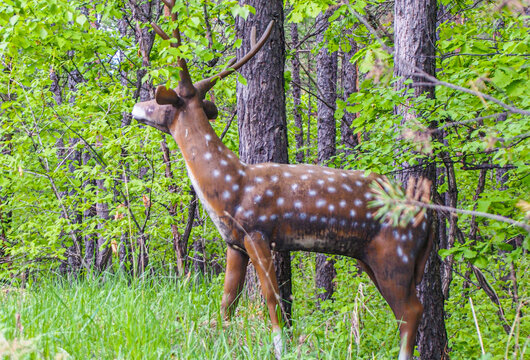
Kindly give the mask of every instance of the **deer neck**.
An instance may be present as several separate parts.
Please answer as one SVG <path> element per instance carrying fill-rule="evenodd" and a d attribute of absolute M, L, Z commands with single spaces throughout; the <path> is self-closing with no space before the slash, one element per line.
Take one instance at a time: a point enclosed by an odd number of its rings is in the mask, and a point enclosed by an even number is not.
<path fill-rule="evenodd" d="M 244 167 L 235 154 L 226 147 L 215 133 L 202 109 L 198 107 L 186 108 L 187 112 L 183 112 L 170 131 L 178 145 L 185 161 L 189 175 L 195 190 L 211 217 L 222 217 L 225 211 L 229 211 L 237 200 L 239 192 L 239 179 L 243 173 Z"/>

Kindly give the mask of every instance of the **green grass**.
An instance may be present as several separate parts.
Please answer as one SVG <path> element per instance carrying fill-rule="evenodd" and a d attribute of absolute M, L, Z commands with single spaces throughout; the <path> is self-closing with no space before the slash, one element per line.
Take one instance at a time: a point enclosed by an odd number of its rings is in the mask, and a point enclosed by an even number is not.
<path fill-rule="evenodd" d="M 258 299 L 251 301 L 244 295 L 232 322 L 223 324 L 220 318 L 220 303 L 222 292 L 222 276 L 211 279 L 179 279 L 155 275 L 142 279 L 130 281 L 119 275 L 106 274 L 99 279 L 69 281 L 53 276 L 44 281 L 33 283 L 26 289 L 4 287 L 0 295 L 0 358 L 62 359 L 273 359 L 270 325 L 266 311 Z M 399 350 L 397 326 L 389 308 L 365 276 L 356 276 L 346 269 L 339 269 L 336 301 L 324 303 L 325 312 L 315 309 L 313 286 L 306 286 L 312 278 L 311 270 L 303 266 L 293 267 L 295 283 L 294 325 L 287 335 L 288 343 L 284 359 L 395 359 Z M 517 334 L 519 349 L 517 359 L 523 359 L 521 352 L 527 352 L 529 330 L 524 319 L 519 321 L 517 331 L 510 339 L 499 328 L 494 306 L 479 291 L 472 294 L 487 355 L 483 359 L 504 359 L 507 342 L 514 343 Z M 468 303 L 455 294 L 447 305 L 447 325 L 453 359 L 477 359 L 482 357 L 474 322 Z M 507 317 L 513 321 L 511 310 L 507 309 Z"/>

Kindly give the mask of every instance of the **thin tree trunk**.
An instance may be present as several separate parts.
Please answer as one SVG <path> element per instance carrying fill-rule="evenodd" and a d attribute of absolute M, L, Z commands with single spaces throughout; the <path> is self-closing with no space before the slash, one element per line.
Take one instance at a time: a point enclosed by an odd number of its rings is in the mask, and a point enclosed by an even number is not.
<path fill-rule="evenodd" d="M 323 46 L 320 50 L 317 57 L 317 84 L 320 97 L 317 101 L 317 115 L 318 113 L 317 126 L 318 160 L 321 165 L 326 165 L 331 158 L 336 155 L 336 126 L 334 116 L 334 108 L 329 108 L 328 105 L 334 107 L 336 102 L 337 70 L 337 52 L 329 53 L 327 47 Z M 324 254 L 316 254 L 315 284 L 317 289 L 317 298 L 322 301 L 331 298 L 333 291 L 333 279 L 336 275 L 333 259 Z M 333 12 L 329 10 L 318 15 L 316 21 L 316 27 L 318 32 L 317 39 L 318 44 L 325 44 L 324 33 L 328 26 L 328 20 Z"/>
<path fill-rule="evenodd" d="M 241 73 L 247 80 L 247 86 L 237 83 L 237 109 L 240 139 L 240 157 L 242 161 L 249 163 L 273 162 L 282 163 L 288 163 L 284 79 L 285 51 L 285 42 L 283 28 L 284 15 L 282 6 L 283 2 L 279 0 L 252 0 L 239 2 L 253 6 L 257 11 L 255 16 L 249 16 L 244 22 L 239 16 L 236 20 L 236 31 L 238 36 L 243 42 L 237 53 L 238 59 L 250 49 L 250 35 L 252 26 L 256 26 L 257 33 L 261 34 L 271 20 L 275 20 L 275 25 L 267 42 L 261 51 L 257 53 L 251 61 L 242 68 Z M 279 284 L 282 309 L 287 323 L 290 323 L 291 313 L 291 269 L 289 252 L 274 252 L 273 257 Z"/>
<path fill-rule="evenodd" d="M 394 31 L 395 35 L 394 74 L 398 79 L 396 83 L 396 90 L 405 89 L 404 80 L 412 79 L 416 97 L 425 92 L 431 99 L 435 95 L 433 86 L 416 84 L 424 82 L 422 78 L 410 76 L 414 73 L 417 73 L 419 69 L 431 75 L 435 76 L 435 50 L 436 34 L 435 30 L 436 18 L 436 0 L 423 1 L 417 0 L 395 0 L 395 12 Z M 440 243 L 436 242 L 427 262 L 422 282 L 417 287 L 419 298 L 424 307 L 423 317 L 418 329 L 417 342 L 421 359 L 435 360 L 445 358 L 447 350 L 447 337 L 444 320 L 444 301 L 441 280 L 441 262 L 437 252 Z M 433 187 L 436 183 L 435 172 L 435 165 L 427 164 L 424 168 L 414 167 L 404 164 L 403 172 L 399 178 L 405 186 L 409 178 L 424 176 L 433 181 Z M 403 124 L 420 116 L 406 106 L 400 106 L 395 109 L 396 114 L 401 115 Z M 438 228 L 434 225 L 433 230 Z M 438 235 L 433 238 L 438 239 Z"/>
<path fill-rule="evenodd" d="M 343 101 L 347 102 L 350 95 L 354 93 L 358 92 L 357 85 L 357 80 L 358 76 L 357 71 L 357 66 L 351 62 L 352 57 L 357 53 L 357 44 L 352 36 L 349 39 L 349 43 L 351 47 L 349 51 L 345 52 L 342 62 L 341 75 L 341 81 L 343 89 Z M 341 143 L 344 147 L 344 153 L 347 155 L 351 155 L 355 153 L 354 148 L 359 144 L 358 139 L 352 127 L 353 120 L 356 118 L 356 114 L 345 111 L 340 127 L 341 133 Z M 351 30 L 348 30 L 347 35 L 351 34 Z"/>
<path fill-rule="evenodd" d="M 301 84 L 300 79 L 300 68 L 298 48 L 298 25 L 295 23 L 291 23 L 291 35 L 292 45 L 295 50 L 292 59 L 292 78 L 294 85 L 292 86 L 293 106 L 293 114 L 295 127 L 296 155 L 296 163 L 304 163 L 304 152 L 300 149 L 303 147 L 304 139 L 301 108 L 301 88 L 297 85 Z"/>

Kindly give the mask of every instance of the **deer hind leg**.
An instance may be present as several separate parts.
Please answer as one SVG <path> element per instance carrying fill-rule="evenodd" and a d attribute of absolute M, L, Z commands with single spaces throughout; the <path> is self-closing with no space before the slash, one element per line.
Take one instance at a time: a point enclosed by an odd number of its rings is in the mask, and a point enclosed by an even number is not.
<path fill-rule="evenodd" d="M 394 259 L 388 254 L 384 254 L 378 258 L 380 261 L 371 261 L 366 263 L 371 270 L 376 281 L 377 287 L 391 308 L 396 318 L 400 323 L 399 325 L 401 344 L 399 356 L 399 360 L 408 360 L 412 358 L 415 342 L 417 330 L 423 311 L 423 307 L 416 295 L 415 282 L 415 268 L 414 264 L 406 264 L 399 263 L 399 259 Z"/>
<path fill-rule="evenodd" d="M 275 354 L 277 359 L 281 358 L 281 354 L 283 349 L 283 344 L 281 336 L 281 329 L 277 312 L 280 308 L 279 301 L 279 289 L 276 276 L 275 268 L 272 260 L 272 256 L 269 244 L 260 232 L 254 232 L 245 236 L 244 241 L 245 248 L 249 256 L 257 271 L 263 295 L 266 301 L 272 326 L 274 336 L 273 338 Z"/>
<path fill-rule="evenodd" d="M 227 260 L 224 284 L 224 291 L 221 306 L 222 317 L 227 320 L 234 314 L 240 295 L 244 285 L 246 271 L 248 263 L 248 256 L 241 251 L 235 249 L 228 245 L 227 252 Z"/>

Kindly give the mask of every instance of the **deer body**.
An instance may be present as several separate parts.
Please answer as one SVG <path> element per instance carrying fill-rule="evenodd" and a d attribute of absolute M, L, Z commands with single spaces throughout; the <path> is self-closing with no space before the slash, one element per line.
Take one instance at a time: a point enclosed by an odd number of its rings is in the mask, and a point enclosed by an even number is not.
<path fill-rule="evenodd" d="M 290 165 L 269 163 L 250 165 L 243 164 L 220 140 L 208 121 L 218 115 L 214 104 L 204 100 L 205 94 L 216 82 L 241 66 L 255 54 L 264 43 L 272 27 L 271 23 L 257 44 L 253 38 L 253 49 L 231 69 L 197 83 L 192 83 L 184 60 L 178 59 L 181 80 L 176 90 L 157 87 L 155 100 L 135 104 L 132 114 L 137 120 L 172 135 L 183 155 L 192 184 L 202 203 L 228 246 L 224 290 L 221 308 L 226 318 L 233 314 L 244 283 L 247 264 L 249 259 L 254 263 L 267 304 L 274 332 L 280 332 L 280 324 L 276 310 L 279 305 L 278 287 L 270 250 L 302 250 L 344 255 L 356 258 L 389 304 L 400 323 L 401 341 L 400 360 L 411 359 L 417 329 L 423 308 L 416 296 L 415 285 L 420 281 L 430 248 L 427 234 L 428 219 L 401 227 L 391 227 L 374 220 L 374 210 L 367 206 L 373 195 L 370 184 L 382 176 L 374 174 L 365 176 L 363 172 L 339 170 L 310 165 Z M 281 337 L 276 336 L 274 342 L 277 359 L 281 356 Z M 155 31 L 164 39 L 170 38 L 159 27 L 153 24 Z M 172 35 L 180 40 L 177 28 Z M 170 8 L 174 3 L 165 1 Z M 176 14 L 169 12 L 175 21 Z"/>

